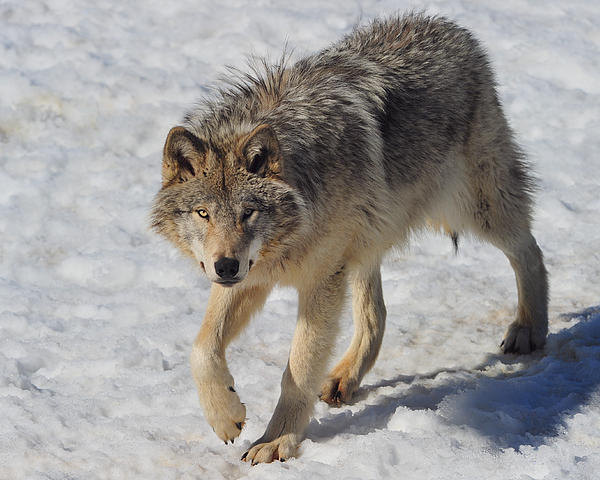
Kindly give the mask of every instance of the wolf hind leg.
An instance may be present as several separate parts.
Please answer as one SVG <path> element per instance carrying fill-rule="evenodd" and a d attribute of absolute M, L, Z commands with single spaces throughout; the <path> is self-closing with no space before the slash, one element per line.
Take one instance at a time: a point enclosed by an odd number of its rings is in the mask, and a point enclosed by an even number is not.
<path fill-rule="evenodd" d="M 506 196 L 506 193 L 501 193 L 493 200 L 491 196 L 480 198 L 479 207 L 484 207 L 485 213 L 479 212 L 481 222 L 476 222 L 475 234 L 498 248 L 506 255 L 515 274 L 518 294 L 517 318 L 509 325 L 501 345 L 503 353 L 514 353 L 527 354 L 534 350 L 543 348 L 548 330 L 548 295 L 547 272 L 544 265 L 543 254 L 531 232 L 530 228 L 528 196 L 524 194 L 522 202 L 514 205 L 510 202 L 503 204 L 498 203 L 499 198 Z"/>
<path fill-rule="evenodd" d="M 516 353 L 527 354 L 544 346 L 548 330 L 548 315 L 547 311 L 548 297 L 547 274 L 544 264 L 541 250 L 532 234 L 527 229 L 520 237 L 518 242 L 498 245 L 507 257 L 515 273 L 518 293 L 518 304 L 516 320 L 509 325 L 501 345 L 503 353 Z"/>
<path fill-rule="evenodd" d="M 531 219 L 533 182 L 522 152 L 513 140 L 513 135 L 501 109 L 495 90 L 491 87 L 483 90 L 473 117 L 471 132 L 464 146 L 465 178 L 463 183 L 460 208 L 463 221 L 476 235 L 497 247 L 506 255 L 515 273 L 518 295 L 517 319 L 509 326 L 501 346 L 505 353 L 529 353 L 544 346 L 548 328 L 548 293 L 547 276 L 542 253 L 531 233 Z"/>
<path fill-rule="evenodd" d="M 516 320 L 510 325 L 500 346 L 505 353 L 517 353 L 526 354 L 544 346 L 548 328 L 548 292 L 547 275 L 541 250 L 531 232 L 530 222 L 532 183 L 519 150 L 511 141 L 508 130 L 502 134 L 497 135 L 495 145 L 484 148 L 477 148 L 471 158 L 472 165 L 476 165 L 471 174 L 470 189 L 470 204 L 466 213 L 465 219 L 476 235 L 497 247 L 506 255 L 515 273 L 518 295 L 518 304 Z"/>
<path fill-rule="evenodd" d="M 353 394 L 359 386 L 362 379 L 374 364 L 380 349 L 385 327 L 386 312 L 383 297 L 379 264 L 356 271 L 352 280 L 354 329 L 354 335 L 350 345 L 342 359 L 332 370 L 322 386 L 320 398 L 331 405 L 338 406 L 351 400 Z"/>

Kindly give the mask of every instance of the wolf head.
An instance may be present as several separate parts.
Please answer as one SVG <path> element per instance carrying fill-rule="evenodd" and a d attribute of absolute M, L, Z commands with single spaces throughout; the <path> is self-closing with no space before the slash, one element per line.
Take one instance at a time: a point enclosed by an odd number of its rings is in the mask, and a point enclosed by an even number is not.
<path fill-rule="evenodd" d="M 226 141 L 200 138 L 182 127 L 174 127 L 169 133 L 163 150 L 162 187 L 155 199 L 152 214 L 152 227 L 168 239 L 184 253 L 196 259 L 210 280 L 224 286 L 230 286 L 242 281 L 254 265 L 260 262 L 275 261 L 285 254 L 286 241 L 301 232 L 305 216 L 305 205 L 297 191 L 282 179 L 283 162 L 277 137 L 269 125 L 260 125 L 249 132 L 233 136 Z"/>

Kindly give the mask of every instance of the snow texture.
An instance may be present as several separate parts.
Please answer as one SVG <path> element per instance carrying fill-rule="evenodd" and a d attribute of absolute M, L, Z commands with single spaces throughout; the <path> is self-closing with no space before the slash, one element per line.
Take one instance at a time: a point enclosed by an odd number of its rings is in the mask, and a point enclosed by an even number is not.
<path fill-rule="evenodd" d="M 421 3 L 393 0 L 280 2 L 265 0 L 98 1 L 48 0 L 3 0 L 0 4 L 0 479 L 173 479 L 178 478 L 335 479 L 597 479 L 600 468 L 600 3 L 594 0 L 437 1 Z M 191 344 L 203 317 L 209 285 L 193 264 L 148 230 L 148 210 L 160 183 L 161 150 L 167 132 L 200 97 L 210 94 L 226 64 L 243 67 L 247 53 L 278 57 L 287 41 L 297 57 L 320 49 L 369 18 L 414 8 L 450 17 L 474 31 L 490 53 L 506 112 L 541 181 L 535 215 L 535 234 L 545 254 L 551 282 L 550 333 L 546 351 L 528 356 L 500 355 L 498 345 L 516 310 L 516 289 L 510 265 L 498 250 L 466 238 L 455 256 L 449 240 L 429 234 L 416 238 L 408 251 L 390 254 L 382 268 L 389 319 L 381 355 L 351 405 L 336 410 L 319 403 L 296 460 L 252 467 L 238 459 L 264 429 L 276 403 L 295 321 L 296 298 L 292 290 L 276 289 L 263 311 L 227 352 L 238 392 L 248 408 L 247 425 L 235 445 L 224 446 L 202 417 L 188 363 Z M 351 338 L 351 317 L 346 311 L 336 353 L 338 359 Z"/>

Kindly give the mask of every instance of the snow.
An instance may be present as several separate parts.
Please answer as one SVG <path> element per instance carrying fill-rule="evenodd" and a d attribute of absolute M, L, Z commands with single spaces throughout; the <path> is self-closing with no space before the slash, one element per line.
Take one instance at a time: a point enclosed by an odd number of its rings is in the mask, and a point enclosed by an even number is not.
<path fill-rule="evenodd" d="M 593 1 L 433 1 L 425 4 L 394 0 L 350 2 L 202 1 L 138 1 L 4 0 L 0 5 L 0 414 L 0 479 L 189 478 L 303 479 L 307 478 L 374 479 L 382 478 L 593 479 L 600 470 L 600 99 L 600 3 Z M 517 306 L 513 275 L 506 259 L 494 248 L 465 238 L 456 257 L 449 240 L 427 235 L 416 238 L 410 251 L 390 254 L 382 270 L 389 321 L 380 357 L 352 404 L 335 410 L 320 402 L 296 460 L 252 467 L 238 459 L 263 431 L 274 408 L 294 326 L 296 302 L 293 290 L 276 289 L 263 311 L 227 352 L 237 390 L 248 409 L 247 425 L 235 445 L 224 446 L 202 417 L 188 363 L 189 349 L 203 317 L 209 285 L 193 264 L 148 230 L 148 209 L 160 182 L 160 156 L 166 133 L 201 96 L 208 95 L 227 64 L 242 67 L 246 53 L 278 56 L 287 41 L 297 57 L 319 49 L 350 30 L 355 22 L 414 8 L 447 15 L 473 30 L 486 46 L 494 64 L 507 114 L 540 179 L 534 232 L 545 254 L 551 280 L 550 333 L 546 351 L 523 357 L 500 355 L 497 345 Z M 351 337 L 351 328 L 341 329 L 337 358 Z M 348 310 L 341 324 L 352 325 Z"/>

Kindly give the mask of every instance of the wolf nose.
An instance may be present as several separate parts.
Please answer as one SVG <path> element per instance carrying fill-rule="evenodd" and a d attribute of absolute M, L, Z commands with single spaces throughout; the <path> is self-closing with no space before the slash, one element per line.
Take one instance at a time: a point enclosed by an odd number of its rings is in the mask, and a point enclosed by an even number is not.
<path fill-rule="evenodd" d="M 239 261 L 232 258 L 224 257 L 219 260 L 214 264 L 216 273 L 220 277 L 224 279 L 231 279 L 238 273 L 239 267 Z"/>

